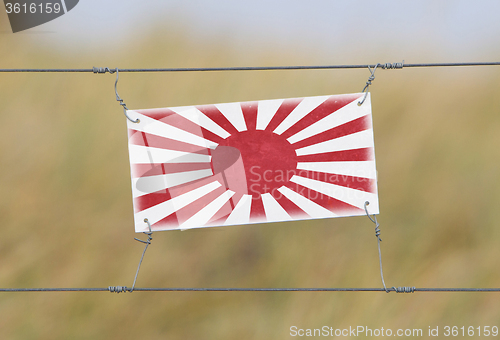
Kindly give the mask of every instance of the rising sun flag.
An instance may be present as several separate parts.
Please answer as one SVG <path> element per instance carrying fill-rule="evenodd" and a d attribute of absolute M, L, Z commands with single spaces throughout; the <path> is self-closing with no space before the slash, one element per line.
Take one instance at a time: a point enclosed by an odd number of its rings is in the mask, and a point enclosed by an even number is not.
<path fill-rule="evenodd" d="M 370 93 L 362 105 L 358 105 L 364 94 L 353 94 L 178 107 L 126 111 L 129 117 L 139 123 L 128 122 L 129 146 L 135 226 L 136 232 L 148 231 L 147 219 L 153 231 L 273 222 L 363 215 L 365 202 L 369 202 L 370 213 L 379 214 Z"/>

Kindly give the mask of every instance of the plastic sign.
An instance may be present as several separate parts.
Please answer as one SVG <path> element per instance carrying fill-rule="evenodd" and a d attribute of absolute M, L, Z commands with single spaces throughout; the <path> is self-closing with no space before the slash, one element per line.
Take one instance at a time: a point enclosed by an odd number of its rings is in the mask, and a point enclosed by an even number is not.
<path fill-rule="evenodd" d="M 136 232 L 148 231 L 147 219 L 153 231 L 298 220 L 363 215 L 365 201 L 370 202 L 369 208 L 370 214 L 379 214 L 370 95 L 362 105 L 357 105 L 363 94 L 353 94 L 194 106 L 139 110 L 128 110 L 130 119 L 140 119 L 139 123 L 128 122 L 132 188 Z"/>

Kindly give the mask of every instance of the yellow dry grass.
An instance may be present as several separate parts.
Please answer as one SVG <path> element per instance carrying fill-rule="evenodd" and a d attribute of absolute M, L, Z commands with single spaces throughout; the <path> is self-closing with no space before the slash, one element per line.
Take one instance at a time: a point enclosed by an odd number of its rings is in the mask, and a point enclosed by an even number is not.
<path fill-rule="evenodd" d="M 0 259 L 0 286 L 5 287 L 100 287 L 131 284 L 143 246 L 134 240 L 125 118 L 113 95 L 113 75 L 75 74 L 22 74 L 0 74 Z M 382 246 L 386 283 L 391 286 L 444 287 L 500 287 L 499 215 L 500 193 L 500 101 L 498 68 L 378 70 L 372 89 L 372 98 L 381 209 Z M 288 339 L 290 325 L 302 328 L 365 326 L 376 328 L 423 328 L 425 333 L 429 327 L 500 325 L 499 295 L 494 293 L 417 293 L 413 294 L 349 293 L 152 293 L 114 294 L 104 293 L 0 293 L 0 339 Z M 338 219 L 157 233 L 146 255 L 137 284 L 144 287 L 381 287 L 373 225 L 364 217 Z M 369 74 L 366 70 L 350 71 L 314 71 L 144 74 L 121 74 L 119 93 L 131 109 L 359 92 Z M 207 43 L 198 49 L 177 37 L 167 36 L 154 53 L 145 53 L 154 40 L 130 42 L 130 52 L 97 59 L 88 54 L 68 57 L 35 45 L 11 44 L 9 50 L 0 50 L 1 67 L 93 67 L 217 66 L 242 65 L 241 58 L 223 43 Z M 307 63 L 307 58 L 285 54 L 272 57 L 263 55 L 252 58 L 252 63 L 262 65 Z"/>

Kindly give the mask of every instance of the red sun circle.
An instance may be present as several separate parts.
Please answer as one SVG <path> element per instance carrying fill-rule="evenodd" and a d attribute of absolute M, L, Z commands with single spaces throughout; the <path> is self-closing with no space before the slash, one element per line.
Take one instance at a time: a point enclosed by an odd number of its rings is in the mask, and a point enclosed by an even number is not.
<path fill-rule="evenodd" d="M 238 150 L 244 167 L 248 191 L 255 199 L 259 198 L 261 194 L 270 193 L 274 195 L 279 195 L 276 190 L 287 183 L 296 172 L 297 160 L 297 156 L 294 148 L 284 137 L 268 131 L 258 130 L 238 132 L 230 136 L 219 144 L 212 154 L 212 165 L 215 172 L 223 171 L 239 159 L 235 152 L 234 148 Z"/>

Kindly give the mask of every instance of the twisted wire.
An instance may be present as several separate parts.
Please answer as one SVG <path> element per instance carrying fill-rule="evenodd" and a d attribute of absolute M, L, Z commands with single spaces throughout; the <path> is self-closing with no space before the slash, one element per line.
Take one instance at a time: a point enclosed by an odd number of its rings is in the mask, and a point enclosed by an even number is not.
<path fill-rule="evenodd" d="M 377 68 L 380 64 L 378 64 L 372 69 L 369 65 L 368 68 L 371 73 L 371 74 L 368 79 L 365 86 L 362 91 L 363 94 L 364 92 L 364 96 L 362 100 L 358 102 L 358 106 L 361 106 L 365 101 L 367 97 L 368 93 L 368 89 L 372 82 L 375 78 L 375 72 Z M 391 64 L 390 64 L 391 66 L 393 65 Z"/>
<path fill-rule="evenodd" d="M 392 287 L 393 290 L 397 293 L 414 293 L 415 289 L 415 287 Z"/>
<path fill-rule="evenodd" d="M 116 78 L 114 87 L 115 91 L 116 99 L 123 108 L 124 114 L 128 120 L 132 122 L 133 123 L 139 123 L 141 119 L 137 118 L 136 120 L 131 119 L 128 115 L 127 112 L 128 109 L 124 101 L 119 95 L 117 91 L 117 85 L 119 78 L 119 69 L 117 68 L 113 70 L 112 70 L 108 68 L 98 68 L 94 67 L 94 73 L 104 73 L 108 72 L 112 74 L 116 71 Z"/>
<path fill-rule="evenodd" d="M 383 69 L 401 69 L 405 66 L 404 63 L 404 59 L 403 62 L 399 63 L 399 62 L 394 63 L 390 64 L 392 63 L 379 64 L 379 68 L 380 67 Z"/>
<path fill-rule="evenodd" d="M 140 268 L 145 255 L 146 251 L 152 240 L 152 234 L 151 225 L 148 219 L 147 218 L 143 220 L 148 226 L 149 232 L 144 232 L 144 234 L 148 236 L 148 239 L 145 241 L 135 238 L 134 239 L 140 242 L 145 244 L 145 248 L 144 249 L 139 263 L 136 272 L 132 287 L 129 291 L 133 292 L 135 287 Z"/>
<path fill-rule="evenodd" d="M 377 65 L 384 69 L 399 69 L 403 68 L 403 63 L 385 63 L 383 64 L 378 63 L 374 64 L 317 65 L 293 66 L 274 66 L 252 67 L 196 67 L 174 68 L 122 68 L 118 69 L 93 67 L 89 69 L 30 69 L 26 68 L 22 69 L 0 69 L 0 72 L 6 72 L 17 73 L 21 72 L 40 73 L 45 73 L 49 72 L 62 73 L 68 72 L 75 73 L 115 73 L 111 70 L 117 70 L 121 72 L 201 72 L 224 71 L 255 71 L 278 70 L 312 70 L 335 69 L 360 69 L 373 68 Z M 456 63 L 418 63 L 408 64 L 404 63 L 404 68 L 439 67 L 489 66 L 500 66 L 500 62 L 458 62 Z"/>
<path fill-rule="evenodd" d="M 373 219 L 370 215 L 366 207 L 370 204 L 368 200 L 364 203 L 364 207 L 366 214 L 371 221 L 375 224 L 375 236 L 377 237 L 378 249 L 379 259 L 379 263 L 381 279 L 384 289 L 388 294 L 391 290 L 387 289 L 384 278 L 383 274 L 382 259 L 380 243 L 382 240 L 380 237 L 381 232 L 380 230 L 380 226 L 377 220 L 375 215 L 373 215 Z M 395 287 L 392 288 L 396 290 L 397 291 Z"/>
<path fill-rule="evenodd" d="M 108 288 L 109 292 L 120 293 L 129 291 L 129 289 L 125 286 L 109 286 Z"/>

